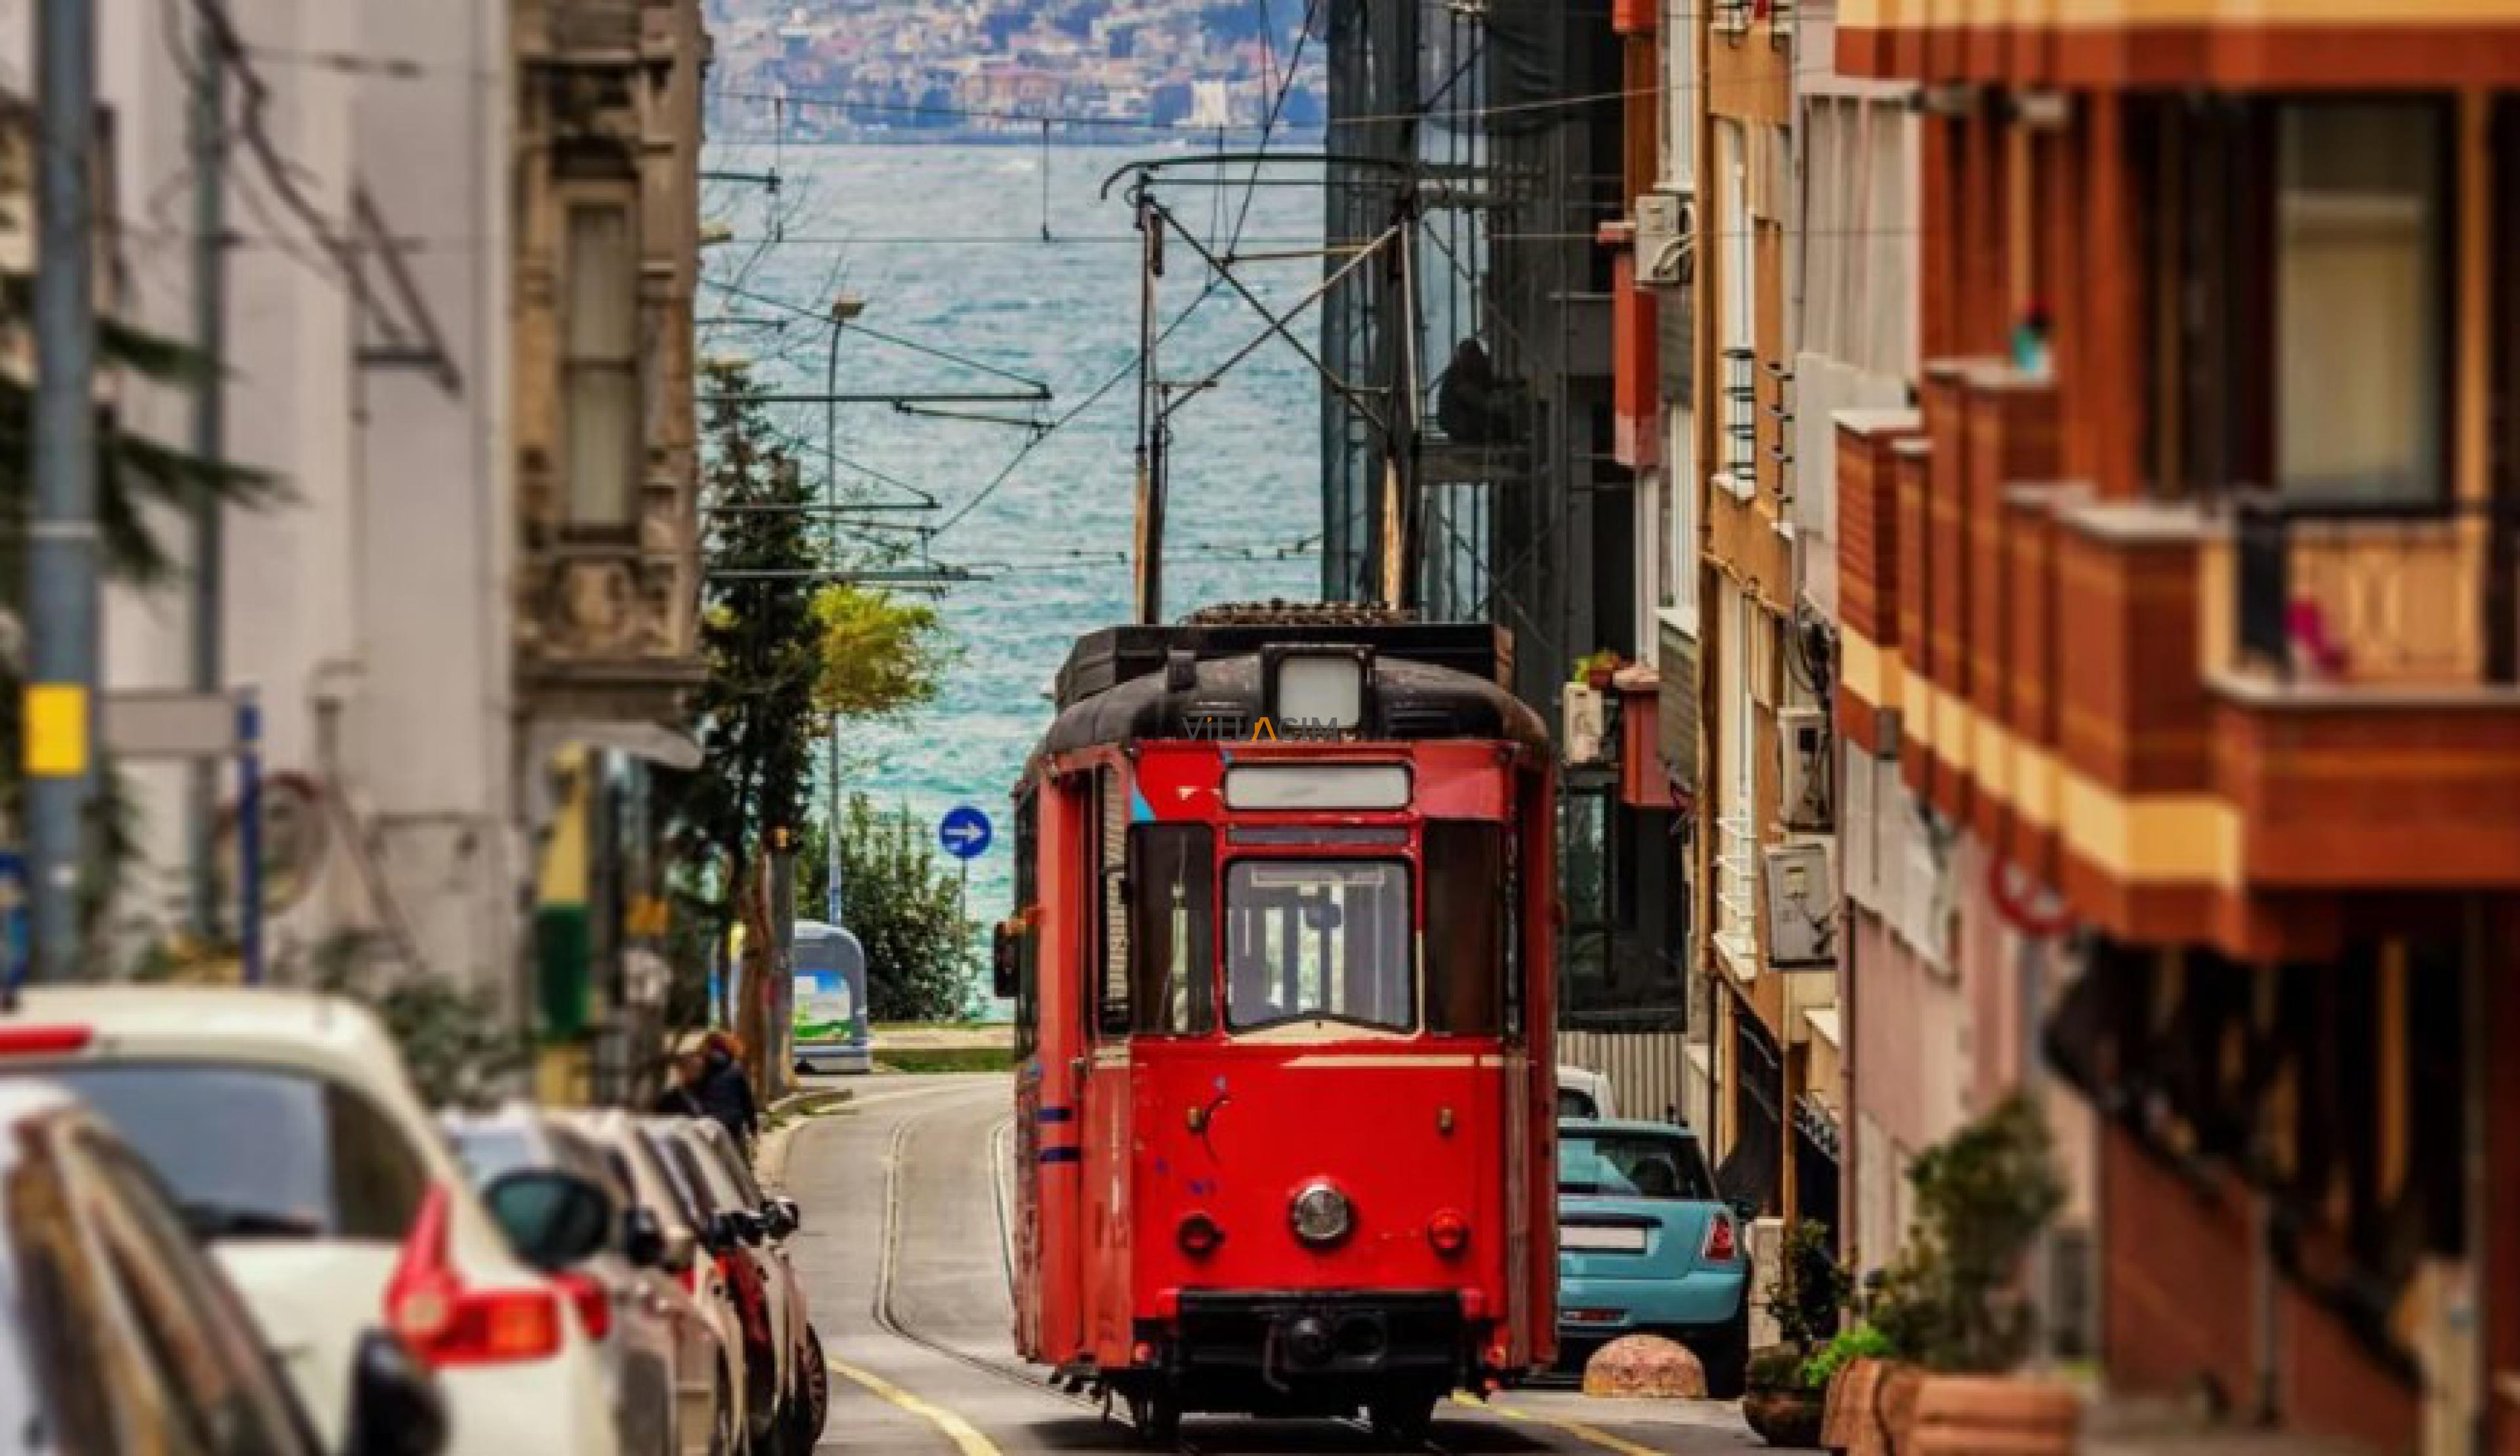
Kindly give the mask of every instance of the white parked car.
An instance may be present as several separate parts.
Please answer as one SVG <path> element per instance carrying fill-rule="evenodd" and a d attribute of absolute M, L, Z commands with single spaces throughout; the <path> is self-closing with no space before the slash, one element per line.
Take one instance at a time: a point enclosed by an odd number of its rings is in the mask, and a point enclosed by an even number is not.
<path fill-rule="evenodd" d="M 1556 1070 L 1557 1101 L 1558 1117 L 1591 1120 L 1613 1120 L 1619 1117 L 1610 1081 L 1602 1074 L 1561 1063 Z"/>
<path fill-rule="evenodd" d="M 708 1347 L 721 1365 L 714 1414 L 733 1433 L 746 1433 L 748 1392 L 753 1386 L 741 1306 L 714 1249 L 706 1216 L 684 1194 L 642 1132 L 636 1116 L 618 1109 L 585 1109 L 561 1114 L 562 1119 L 593 1142 L 613 1167 L 616 1176 L 629 1185 L 634 1201 L 656 1220 L 664 1245 L 663 1266 L 694 1302 L 710 1335 Z M 776 1370 L 764 1371 L 758 1384 L 769 1392 Z M 721 1444 L 731 1453 L 742 1441 L 732 1437 Z M 775 1392 L 762 1396 L 765 1410 L 775 1405 Z"/>
<path fill-rule="evenodd" d="M 569 1297 L 511 1253 L 412 1086 L 395 1044 L 369 1011 L 342 998 L 281 991 L 156 987 L 29 988 L 14 1014 L 0 1015 L 0 1075 L 41 1076 L 75 1091 L 146 1159 L 245 1297 L 330 1450 L 341 1447 L 363 1335 L 382 1321 L 436 1374 L 445 1396 L 451 1456 L 511 1456 L 520 1451 L 618 1456 L 603 1371 Z"/>
<path fill-rule="evenodd" d="M 186 1231 L 161 1183 L 130 1150 L 67 1091 L 39 1080 L 0 1081 L 0 1411 L 19 1456 L 89 1456 L 93 1453 L 222 1450 L 263 1456 L 436 1456 L 444 1437 L 443 1405 L 435 1382 L 389 1334 L 372 1329 L 363 1340 L 346 1445 L 323 1447 L 292 1388 L 228 1279 Z"/>

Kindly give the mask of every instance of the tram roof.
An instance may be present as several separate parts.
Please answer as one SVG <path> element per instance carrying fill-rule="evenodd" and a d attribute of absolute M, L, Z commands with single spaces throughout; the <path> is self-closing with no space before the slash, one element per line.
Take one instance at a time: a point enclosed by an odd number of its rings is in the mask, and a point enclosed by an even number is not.
<path fill-rule="evenodd" d="M 1228 606 L 1180 624 L 1116 626 L 1079 638 L 1056 680 L 1056 702 L 1060 711 L 1139 678 L 1161 675 L 1173 654 L 1186 652 L 1200 661 L 1252 654 L 1273 646 L 1357 645 L 1371 648 L 1378 658 L 1407 660 L 1503 684 L 1510 680 L 1511 634 L 1486 623 L 1373 619 L 1378 608 L 1342 609 L 1338 604 Z"/>
<path fill-rule="evenodd" d="M 1188 686 L 1174 686 L 1165 671 L 1133 677 L 1065 704 L 1043 740 L 1040 751 L 1050 755 L 1151 739 L 1196 738 L 1192 721 L 1255 720 L 1265 714 L 1264 658 L 1257 649 L 1195 660 Z M 1442 665 L 1377 653 L 1373 658 L 1362 738 L 1372 740 L 1489 739 L 1510 741 L 1545 753 L 1549 746 L 1548 730 L 1537 713 L 1493 679 Z M 1355 639 L 1319 638 L 1317 643 L 1347 641 Z"/>

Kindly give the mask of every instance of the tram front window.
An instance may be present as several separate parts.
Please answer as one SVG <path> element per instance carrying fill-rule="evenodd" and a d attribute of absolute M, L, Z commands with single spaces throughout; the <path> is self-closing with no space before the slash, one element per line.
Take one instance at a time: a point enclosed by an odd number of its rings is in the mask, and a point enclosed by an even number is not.
<path fill-rule="evenodd" d="M 1229 1027 L 1246 1032 L 1298 1021 L 1332 1020 L 1377 1029 L 1409 1032 L 1417 1023 L 1413 958 L 1413 902 L 1408 866 L 1397 861 L 1244 860 L 1229 865 L 1226 900 Z"/>

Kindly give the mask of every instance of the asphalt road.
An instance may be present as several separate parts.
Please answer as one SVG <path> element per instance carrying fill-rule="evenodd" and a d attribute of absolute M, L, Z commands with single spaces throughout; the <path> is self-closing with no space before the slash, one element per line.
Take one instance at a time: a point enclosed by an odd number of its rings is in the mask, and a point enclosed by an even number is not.
<path fill-rule="evenodd" d="M 804 1208 L 804 1224 L 790 1246 L 833 1372 L 831 1419 L 819 1451 L 919 1456 L 1031 1456 L 1035 1453 L 1138 1453 L 1146 1449 L 1119 1415 L 1106 1419 L 1097 1404 L 1056 1391 L 1012 1356 L 1000 1151 L 1010 1124 L 1010 1088 L 1004 1075 L 852 1078 L 853 1102 L 800 1125 L 786 1149 L 782 1181 Z M 1705 1456 L 1759 1447 L 1731 1407 L 1710 1402 L 1596 1402 L 1568 1392 L 1514 1391 L 1486 1407 L 1460 1401 L 1440 1411 L 1429 1452 L 1483 1456 L 1557 1453 Z M 1185 1421 L 1181 1450 L 1222 1456 L 1303 1456 L 1391 1449 L 1356 1425 L 1193 1416 Z"/>

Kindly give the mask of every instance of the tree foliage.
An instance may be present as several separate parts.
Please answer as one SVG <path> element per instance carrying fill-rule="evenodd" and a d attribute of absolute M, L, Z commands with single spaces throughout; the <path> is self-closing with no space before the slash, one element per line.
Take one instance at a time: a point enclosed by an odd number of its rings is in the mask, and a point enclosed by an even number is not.
<path fill-rule="evenodd" d="M 852 795 L 840 840 L 848 926 L 867 953 L 870 1015 L 878 1021 L 919 1021 L 948 1019 L 964 1014 L 971 993 L 967 964 L 969 932 L 957 877 L 939 862 L 925 828 L 904 809 L 881 816 L 865 795 Z"/>
<path fill-rule="evenodd" d="M 737 900 L 771 830 L 795 826 L 803 816 L 809 781 L 820 639 L 814 607 L 817 556 L 804 508 L 811 502 L 792 457 L 780 445 L 748 372 L 740 365 L 716 365 L 707 370 L 702 504 L 711 523 L 704 546 L 708 577 L 700 633 L 707 675 L 695 699 L 703 762 L 666 784 L 665 805 L 687 872 L 678 888 L 707 948 L 725 945 Z"/>
<path fill-rule="evenodd" d="M 161 537 L 163 523 L 189 517 L 208 502 L 239 508 L 264 506 L 280 498 L 281 488 L 267 472 L 202 458 L 119 428 L 113 413 L 100 410 L 97 421 L 97 514 L 103 568 L 113 580 L 145 587 L 163 584 L 175 574 L 176 553 Z M 31 381 L 0 372 L 0 599 L 12 613 L 24 598 L 35 486 L 31 467 L 34 396 Z M 87 861 L 81 875 L 81 917 L 96 933 L 124 870 L 138 853 L 130 801 L 112 772 L 101 773 L 86 834 Z M 183 343 L 101 318 L 98 338 L 100 375 L 148 385 L 191 388 L 219 366 Z M 22 821 L 23 623 L 12 619 L 15 630 L 0 650 L 0 808 L 12 825 Z M 31 280 L 23 275 L 0 281 L 0 325 L 22 331 L 31 326 Z"/>
<path fill-rule="evenodd" d="M 814 600 L 822 660 L 816 687 L 816 706 L 824 713 L 858 722 L 892 717 L 930 702 L 956 654 L 947 642 L 938 613 L 927 603 L 898 598 L 888 593 L 851 584 L 828 586 Z"/>

